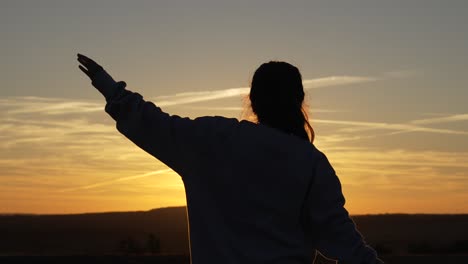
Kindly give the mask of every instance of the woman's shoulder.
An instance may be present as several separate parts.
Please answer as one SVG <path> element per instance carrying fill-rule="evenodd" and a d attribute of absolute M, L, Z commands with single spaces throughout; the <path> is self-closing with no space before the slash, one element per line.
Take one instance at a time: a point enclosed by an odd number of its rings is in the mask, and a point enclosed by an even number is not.
<path fill-rule="evenodd" d="M 307 156 L 313 156 L 315 159 L 323 155 L 324 155 L 313 143 L 297 136 L 293 134 L 288 134 L 284 132 L 279 130 L 259 123 L 255 123 L 251 121 L 247 120 L 242 120 L 238 122 L 244 134 L 248 135 L 250 140 L 254 140 L 260 143 L 267 144 L 272 146 L 278 146 L 286 151 L 290 151 L 297 154 L 310 154 Z"/>
<path fill-rule="evenodd" d="M 232 128 L 237 125 L 239 124 L 239 120 L 235 118 L 231 118 L 222 116 L 201 116 L 193 119 L 193 121 L 197 126 L 201 127 L 205 127 L 217 130 L 220 130 L 228 128 Z"/>

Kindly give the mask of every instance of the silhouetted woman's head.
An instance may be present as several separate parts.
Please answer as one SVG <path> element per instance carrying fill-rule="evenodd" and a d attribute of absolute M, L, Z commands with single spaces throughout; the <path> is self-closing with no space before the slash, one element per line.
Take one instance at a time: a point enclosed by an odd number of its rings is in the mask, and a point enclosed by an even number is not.
<path fill-rule="evenodd" d="M 258 122 L 268 126 L 276 128 L 289 134 L 293 134 L 308 141 L 313 142 L 314 138 L 314 132 L 308 121 L 308 117 L 307 112 L 303 106 L 304 98 L 304 92 L 301 75 L 298 69 L 289 63 L 277 61 L 271 61 L 261 65 L 256 71 L 252 80 L 250 93 L 249 97 L 252 109 L 257 118 Z"/>

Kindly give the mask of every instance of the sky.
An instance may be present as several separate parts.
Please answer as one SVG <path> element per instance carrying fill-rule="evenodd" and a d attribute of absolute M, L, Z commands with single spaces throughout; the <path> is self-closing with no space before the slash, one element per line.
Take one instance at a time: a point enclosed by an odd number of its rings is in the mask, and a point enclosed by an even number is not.
<path fill-rule="evenodd" d="M 118 80 L 125 80 L 130 90 L 138 92 L 168 113 L 191 117 L 214 115 L 240 118 L 246 105 L 242 98 L 247 94 L 253 73 L 260 64 L 272 60 L 283 60 L 297 66 L 302 73 L 311 122 L 316 134 L 315 145 L 327 155 L 341 181 L 348 211 L 352 214 L 406 213 L 468 213 L 468 67 L 468 1 L 397 0 L 393 1 L 176 1 L 37 1 L 5 0 L 0 3 L 0 78 L 2 82 L 0 89 L 0 213 L 68 213 L 147 210 L 160 207 L 186 205 L 185 195 L 181 177 L 134 145 L 116 130 L 114 122 L 104 111 L 105 100 L 77 68 L 76 53 L 88 55 L 102 65 Z"/>

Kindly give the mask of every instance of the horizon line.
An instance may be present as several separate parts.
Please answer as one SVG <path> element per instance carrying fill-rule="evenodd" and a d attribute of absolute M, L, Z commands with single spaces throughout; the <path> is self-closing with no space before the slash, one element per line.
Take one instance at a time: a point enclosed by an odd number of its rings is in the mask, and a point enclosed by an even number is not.
<path fill-rule="evenodd" d="M 187 205 L 181 205 L 179 206 L 175 205 L 173 206 L 169 206 L 154 208 L 146 210 L 141 210 L 119 211 L 99 211 L 87 212 L 65 213 L 35 213 L 15 212 L 11 213 L 5 212 L 0 212 L 0 217 L 3 216 L 51 216 L 74 215 L 97 214 L 122 213 L 134 213 L 149 212 L 157 210 L 169 209 L 182 208 L 187 208 Z M 369 216 L 392 215 L 468 215 L 468 212 L 462 213 L 441 213 L 421 212 L 417 213 L 399 212 L 384 212 L 382 213 L 364 213 L 350 214 L 350 216 Z"/>

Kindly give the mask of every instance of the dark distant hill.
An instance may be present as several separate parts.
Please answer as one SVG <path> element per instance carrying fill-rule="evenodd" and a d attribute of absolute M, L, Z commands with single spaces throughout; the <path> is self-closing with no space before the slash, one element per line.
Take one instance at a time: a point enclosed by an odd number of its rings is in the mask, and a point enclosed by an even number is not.
<path fill-rule="evenodd" d="M 36 254 L 40 255 L 85 254 L 108 254 L 123 253 L 126 246 L 129 251 L 137 253 L 148 247 L 151 234 L 160 241 L 160 253 L 188 254 L 188 247 L 187 220 L 185 207 L 171 207 L 148 211 L 128 212 L 94 213 L 63 215 L 6 215 L 0 216 L 0 255 L 11 255 Z"/>
<path fill-rule="evenodd" d="M 468 214 L 449 214 L 445 215 L 441 214 L 381 214 L 379 215 L 361 215 L 352 217 L 361 232 L 368 242 L 376 248 L 380 254 L 464 254 L 468 254 Z"/>
<path fill-rule="evenodd" d="M 137 212 L 96 213 L 65 215 L 0 215 L 0 255 L 71 255 L 82 254 L 86 255 L 119 254 L 125 253 L 138 254 L 160 253 L 165 254 L 188 254 L 188 234 L 186 212 L 186 207 L 171 207 Z M 353 219 L 368 243 L 375 247 L 380 254 L 395 254 L 468 253 L 468 215 L 432 215 L 382 214 L 353 216 Z"/>

